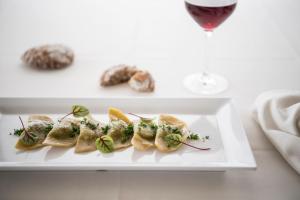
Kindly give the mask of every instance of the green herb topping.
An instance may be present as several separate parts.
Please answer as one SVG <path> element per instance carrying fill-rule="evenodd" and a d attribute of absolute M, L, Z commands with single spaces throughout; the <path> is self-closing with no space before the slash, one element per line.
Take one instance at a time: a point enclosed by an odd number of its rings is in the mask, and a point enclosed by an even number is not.
<path fill-rule="evenodd" d="M 53 124 L 51 123 L 47 124 L 47 126 L 45 128 L 45 132 L 49 133 L 53 128 Z"/>
<path fill-rule="evenodd" d="M 139 124 L 140 127 L 146 128 L 147 127 L 147 123 L 145 123 L 145 122 L 141 120 Z"/>
<path fill-rule="evenodd" d="M 61 121 L 66 117 L 70 115 L 73 115 L 75 117 L 83 117 L 88 115 L 89 114 L 89 110 L 85 107 L 80 105 L 73 105 L 72 107 L 72 111 L 60 119 L 59 121 Z"/>
<path fill-rule="evenodd" d="M 184 142 L 183 139 L 183 135 L 180 129 L 176 127 L 173 127 L 169 125 L 162 125 L 161 127 L 163 130 L 164 131 L 168 133 L 168 134 L 163 137 L 163 139 L 166 144 L 168 148 L 175 147 L 181 144 L 200 150 L 208 150 L 211 148 L 202 148 L 194 146 Z M 194 140 L 198 140 L 199 138 L 200 137 L 196 134 L 191 133 L 187 138 L 187 139 Z"/>
<path fill-rule="evenodd" d="M 74 117 L 83 117 L 89 114 L 89 110 L 85 107 L 80 105 L 73 105 L 72 108 L 72 113 Z"/>
<path fill-rule="evenodd" d="M 206 142 L 204 141 L 209 140 L 209 136 L 206 136 L 202 137 L 195 133 L 191 133 L 187 138 L 187 139 L 192 140 L 199 140 L 203 142 Z"/>
<path fill-rule="evenodd" d="M 39 138 L 34 134 L 30 133 L 26 130 L 22 120 L 20 116 L 19 117 L 20 121 L 22 125 L 24 131 L 20 136 L 20 140 L 24 145 L 28 145 L 29 146 L 33 145 L 37 143 Z"/>
<path fill-rule="evenodd" d="M 13 135 L 20 136 L 24 130 L 25 129 L 21 128 L 19 129 L 14 129 L 13 134 Z M 9 134 L 12 135 L 12 133 Z"/>
<path fill-rule="evenodd" d="M 105 135 L 103 136 L 102 136 L 96 139 L 95 144 L 96 144 L 96 148 L 101 152 L 104 153 L 108 153 L 113 152 L 114 148 L 114 144 L 113 140 L 110 136 L 106 135 Z"/>
<path fill-rule="evenodd" d="M 169 148 L 171 147 L 175 147 L 179 145 L 180 143 L 181 145 L 182 137 L 182 136 L 178 134 L 169 134 L 165 136 L 163 137 L 165 138 L 163 138 Z"/>
<path fill-rule="evenodd" d="M 134 128 L 132 124 L 129 124 L 124 130 L 122 135 L 121 142 L 121 143 L 125 143 L 127 141 L 132 137 L 134 132 Z"/>
<path fill-rule="evenodd" d="M 157 125 L 152 123 L 150 126 L 151 130 L 156 133 L 158 128 L 158 126 Z"/>
<path fill-rule="evenodd" d="M 168 125 L 163 124 L 161 127 L 163 130 L 163 131 L 174 134 L 182 135 L 182 134 L 181 130 L 177 127 L 175 127 Z"/>
<path fill-rule="evenodd" d="M 97 124 L 95 124 L 89 121 L 85 118 L 79 123 L 86 125 L 88 128 L 92 130 L 96 130 L 99 125 L 99 123 Z"/>
<path fill-rule="evenodd" d="M 192 140 L 199 140 L 199 135 L 194 133 L 191 133 L 187 138 L 187 139 Z"/>
<path fill-rule="evenodd" d="M 101 130 L 104 135 L 106 135 L 111 127 L 108 125 L 103 126 L 105 127 L 101 127 Z"/>
<path fill-rule="evenodd" d="M 72 131 L 70 134 L 71 137 L 75 137 L 80 134 L 80 128 L 77 124 L 73 123 L 71 123 Z"/>

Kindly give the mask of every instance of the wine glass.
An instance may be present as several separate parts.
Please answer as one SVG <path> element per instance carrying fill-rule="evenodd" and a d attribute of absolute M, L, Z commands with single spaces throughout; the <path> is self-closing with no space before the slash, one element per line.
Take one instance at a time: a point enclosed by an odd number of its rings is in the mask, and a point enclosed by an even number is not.
<path fill-rule="evenodd" d="M 231 15 L 235 8 L 238 0 L 185 0 L 185 5 L 187 10 L 194 20 L 202 27 L 204 31 L 206 36 L 204 45 L 203 68 L 203 72 L 189 75 L 185 78 L 183 82 L 186 88 L 195 93 L 209 95 L 220 93 L 228 88 L 228 81 L 223 77 L 219 75 L 208 72 L 210 61 L 209 43 L 214 29 L 222 23 Z"/>

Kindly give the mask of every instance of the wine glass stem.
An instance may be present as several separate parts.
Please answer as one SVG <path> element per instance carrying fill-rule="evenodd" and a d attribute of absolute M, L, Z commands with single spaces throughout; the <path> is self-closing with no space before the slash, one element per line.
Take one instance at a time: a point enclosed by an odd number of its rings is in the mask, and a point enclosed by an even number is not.
<path fill-rule="evenodd" d="M 205 31 L 205 41 L 203 47 L 203 69 L 202 74 L 203 78 L 207 77 L 209 75 L 209 71 L 211 59 L 211 43 L 212 31 L 206 30 Z"/>

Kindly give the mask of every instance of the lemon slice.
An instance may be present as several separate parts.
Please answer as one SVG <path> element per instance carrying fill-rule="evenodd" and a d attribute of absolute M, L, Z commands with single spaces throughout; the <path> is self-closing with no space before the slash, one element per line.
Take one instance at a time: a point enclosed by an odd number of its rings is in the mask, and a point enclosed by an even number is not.
<path fill-rule="evenodd" d="M 127 124 L 131 124 L 131 122 L 127 116 L 120 110 L 116 108 L 110 107 L 108 111 L 109 116 L 110 120 L 120 119 L 121 120 L 127 123 Z"/>

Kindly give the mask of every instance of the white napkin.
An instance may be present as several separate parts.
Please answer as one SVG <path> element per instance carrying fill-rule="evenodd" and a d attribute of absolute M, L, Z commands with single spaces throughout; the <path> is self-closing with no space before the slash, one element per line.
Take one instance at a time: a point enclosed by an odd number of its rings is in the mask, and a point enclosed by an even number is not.
<path fill-rule="evenodd" d="M 290 165 L 300 174 L 300 91 L 286 91 L 279 90 L 266 92 L 262 94 L 256 99 L 255 104 L 254 116 L 255 120 L 259 123 L 266 135 L 273 144 Z"/>

